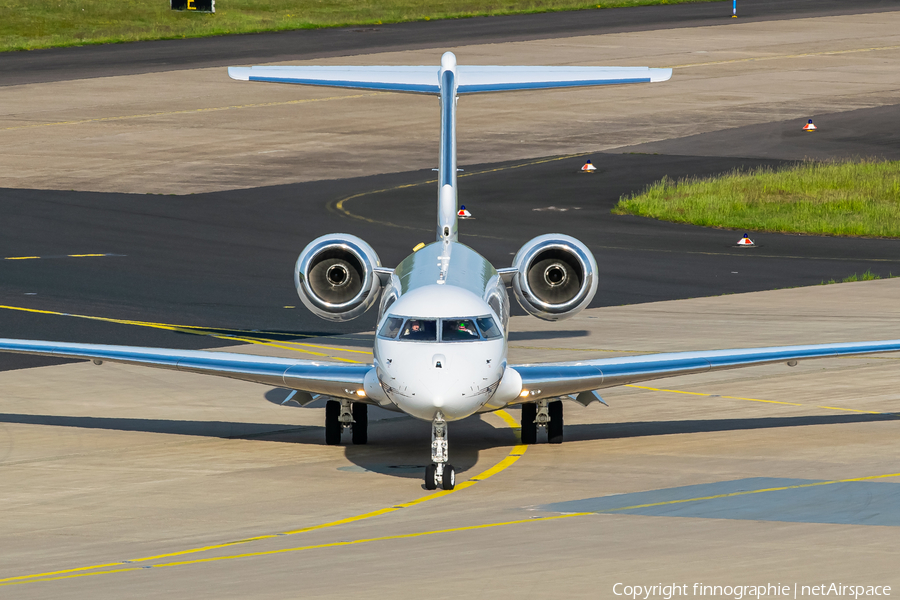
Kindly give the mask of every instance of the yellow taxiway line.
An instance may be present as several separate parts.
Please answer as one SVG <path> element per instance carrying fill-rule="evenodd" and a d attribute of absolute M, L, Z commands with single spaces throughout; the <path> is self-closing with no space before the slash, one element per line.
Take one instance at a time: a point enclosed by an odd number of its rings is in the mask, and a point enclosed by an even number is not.
<path fill-rule="evenodd" d="M 126 319 L 119 319 L 78 314 L 5 305 L 0 305 L 0 309 L 57 316 L 62 316 L 159 329 L 167 330 L 228 340 L 291 350 L 315 356 L 329 358 L 340 361 L 357 363 L 363 361 L 357 361 L 321 352 L 304 349 L 311 348 L 356 354 L 372 355 L 370 351 L 347 349 L 316 344 L 309 344 L 301 342 L 274 342 L 261 338 L 253 336 L 253 331 L 201 327 L 197 326 L 160 323 Z"/>
<path fill-rule="evenodd" d="M 92 253 L 90 254 L 72 254 L 64 255 L 42 256 L 22 256 L 2 257 L 2 260 L 32 260 L 39 259 L 62 258 L 77 258 L 100 257 L 121 257 L 126 255 L 107 253 Z"/>
<path fill-rule="evenodd" d="M 356 522 L 404 509 L 466 489 L 501 472 L 517 462 L 527 449 L 527 445 L 517 444 L 503 460 L 466 481 L 458 483 L 453 490 L 442 490 L 414 500 L 339 520 L 303 528 L 179 551 L 123 561 L 50 572 L 0 579 L 0 586 L 45 579 L 40 578 L 52 577 L 56 579 L 94 574 L 95 569 L 100 569 L 209 551 L 251 542 L 298 534 Z M 210 334 L 211 329 L 194 326 L 178 325 L 83 315 L 20 307 L 0 305 L 1 309 L 59 316 L 65 316 L 162 329 L 270 346 L 324 357 L 328 355 L 296 347 L 300 345 L 330 350 L 347 351 L 343 349 L 310 344 L 293 343 L 287 345 L 236 335 Z M 517 422 L 507 411 L 501 410 L 495 413 L 506 425 L 515 430 L 520 429 Z M 361 361 L 328 356 L 339 360 L 356 363 Z M 118 569 L 110 572 L 121 572 L 143 567 Z M 356 353 L 371 354 L 363 351 L 348 350 Z"/>
<path fill-rule="evenodd" d="M 147 569 L 154 569 L 189 565 L 289 553 L 394 540 L 401 540 L 427 536 L 485 529 L 520 524 L 557 520 L 581 516 L 593 515 L 598 513 L 571 513 L 568 514 L 476 525 L 445 529 L 343 541 L 281 549 L 253 552 L 217 557 L 212 557 L 135 567 L 130 567 L 85 573 L 58 572 L 32 576 L 41 578 L 21 581 L 0 580 L 0 586 L 60 580 L 73 578 L 112 574 Z M 116 566 L 123 563 L 112 563 L 108 565 L 97 566 L 98 568 Z"/>
<path fill-rule="evenodd" d="M 501 527 L 611 513 L 654 507 L 704 501 L 732 497 L 863 481 L 900 477 L 900 473 L 885 474 L 750 490 L 714 495 L 641 504 L 588 512 L 568 513 L 550 516 L 537 516 L 527 519 L 514 520 L 435 530 L 342 541 L 213 557 L 208 557 L 140 566 L 109 569 L 138 561 L 127 561 L 94 566 L 89 568 L 109 570 L 86 572 L 76 572 L 80 569 L 42 573 L 34 575 L 0 579 L 0 586 L 53 581 L 57 580 L 119 573 L 147 569 L 156 569 L 267 556 L 354 545 L 418 538 L 427 536 L 472 531 Z M 140 560 L 151 560 L 177 555 L 173 553 Z M 226 547 L 220 544 L 209 549 Z"/>
<path fill-rule="evenodd" d="M 0 586 L 123 572 L 147 568 L 143 566 L 135 567 L 127 567 L 127 565 L 206 552 L 252 542 L 305 533 L 357 522 L 405 509 L 464 490 L 503 471 L 517 462 L 527 449 L 526 445 L 516 444 L 506 457 L 496 464 L 466 481 L 458 483 L 453 490 L 443 490 L 409 501 L 342 519 L 312 526 L 221 543 L 121 561 L 55 571 L 10 577 L 0 579 Z M 517 421 L 505 410 L 495 412 L 509 428 L 520 429 Z M 223 558 L 199 559 L 161 565 L 151 565 L 153 568 L 222 560 Z M 361 542 L 356 541 L 305 547 L 302 549 L 309 549 Z M 277 553 L 282 551 L 247 553 L 239 556 L 251 556 Z M 429 533 L 402 535 L 393 538 L 412 537 Z M 494 526 L 487 525 L 457 529 L 462 530 Z M 111 567 L 124 567 L 113 570 L 97 571 Z"/>
<path fill-rule="evenodd" d="M 745 490 L 736 492 L 707 496 L 684 499 L 673 500 L 600 510 L 596 513 L 602 513 L 617 512 L 684 503 L 718 499 L 732 497 L 787 490 L 798 489 L 852 482 L 867 481 L 887 478 L 900 477 L 900 473 L 878 475 L 818 482 L 752 490 Z"/>
<path fill-rule="evenodd" d="M 801 58 L 859 53 L 878 51 L 887 51 L 900 49 L 900 45 L 885 46 L 815 52 L 742 58 L 738 59 L 733 59 L 676 65 L 668 67 L 673 69 L 682 68 L 690 68 L 738 63 L 793 59 Z"/>
<path fill-rule="evenodd" d="M 343 100 L 382 95 L 389 92 L 374 92 L 368 93 L 296 100 L 224 106 L 220 107 L 209 107 L 171 111 L 83 119 L 64 121 L 39 123 L 2 128 L 0 131 L 18 130 L 44 127 L 76 125 L 139 119 L 153 118 L 170 116 L 243 109 L 290 105 Z"/>
<path fill-rule="evenodd" d="M 894 413 L 888 413 L 882 412 L 848 408 L 817 405 L 761 399 L 697 392 L 633 385 L 630 384 L 623 387 L 626 387 L 650 391 L 707 397 L 716 397 L 746 401 L 791 406 L 812 406 L 816 408 L 838 411 L 878 415 L 894 415 Z"/>
<path fill-rule="evenodd" d="M 436 183 L 436 178 L 413 183 L 404 184 L 382 189 L 365 191 L 334 201 L 326 203 L 326 209 L 350 218 L 370 223 L 409 230 L 428 231 L 433 231 L 422 227 L 408 226 L 362 216 L 352 212 L 344 206 L 348 202 L 363 197 L 424 185 Z M 470 177 L 490 173 L 499 172 L 584 156 L 589 153 L 581 153 L 554 157 L 537 159 L 511 165 L 458 174 L 458 178 Z M 475 237 L 499 239 L 493 236 L 466 234 Z"/>

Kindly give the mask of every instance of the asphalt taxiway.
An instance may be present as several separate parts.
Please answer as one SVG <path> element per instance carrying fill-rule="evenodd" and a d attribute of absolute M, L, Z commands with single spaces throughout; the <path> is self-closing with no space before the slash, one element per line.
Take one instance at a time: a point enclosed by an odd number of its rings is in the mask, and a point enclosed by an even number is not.
<path fill-rule="evenodd" d="M 0 326 L 7 337 L 198 348 L 233 343 L 224 339 L 80 318 L 90 316 L 204 327 L 214 334 L 223 329 L 264 332 L 274 339 L 365 331 L 374 327 L 374 312 L 345 325 L 325 322 L 302 309 L 289 276 L 298 251 L 321 232 L 345 232 L 361 236 L 376 249 L 385 265 L 396 265 L 420 242 L 430 240 L 434 208 L 433 173 L 429 170 L 177 196 L 7 189 L 0 196 L 4 225 L 2 271 L 5 309 L 0 309 Z M 567 233 L 585 241 L 597 257 L 601 285 L 592 307 L 611 306 L 817 284 L 869 271 L 881 277 L 900 274 L 900 241 L 753 233 L 756 248 L 736 248 L 741 231 L 711 229 L 610 214 L 617 200 L 665 177 L 705 176 L 740 169 L 787 164 L 814 152 L 822 160 L 856 155 L 900 159 L 900 145 L 882 125 L 900 117 L 900 104 L 821 116 L 821 131 L 805 135 L 794 121 L 776 122 L 686 138 L 612 152 L 467 166 L 459 181 L 461 197 L 476 218 L 461 223 L 461 239 L 499 266 L 510 265 L 514 253 L 530 238 L 552 231 Z M 43 364 L 39 358 L 0 356 L 0 366 Z M 599 170 L 587 175 L 579 170 L 589 155 Z M 747 158 L 727 156 L 747 149 Z M 855 136 L 852 144 L 845 141 L 848 130 Z M 752 149 L 740 145 L 754 139 Z"/>
<path fill-rule="evenodd" d="M 187 374 L 82 362 L 32 368 L 21 358 L 0 372 L 0 582 L 4 597 L 383 597 L 612 597 L 613 584 L 702 583 L 721 585 L 836 581 L 900 587 L 896 572 L 900 446 L 897 442 L 896 356 L 801 362 L 665 380 L 605 391 L 610 407 L 566 405 L 566 444 L 518 446 L 514 410 L 451 424 L 451 459 L 464 483 L 451 493 L 425 493 L 419 480 L 428 457 L 428 424 L 374 410 L 368 446 L 324 446 L 321 408 L 283 407 L 284 390 Z M 896 56 L 896 2 L 862 2 L 853 5 L 820 3 L 821 11 L 761 18 L 731 29 L 678 17 L 664 28 L 622 22 L 615 31 L 585 28 L 572 37 L 557 29 L 469 49 L 481 59 L 541 56 L 564 64 L 586 48 L 607 62 L 636 53 L 656 65 L 705 63 L 682 70 L 680 87 L 650 91 L 625 88 L 603 95 L 605 116 L 589 95 L 528 95 L 511 111 L 508 96 L 471 105 L 470 148 L 460 189 L 476 219 L 462 223 L 463 240 L 502 266 L 528 237 L 553 230 L 581 237 L 598 256 L 602 287 L 593 308 L 562 324 L 512 318 L 511 362 L 548 361 L 666 351 L 892 338 L 900 328 L 899 279 L 806 287 L 869 269 L 884 277 L 898 272 L 899 242 L 758 234 L 754 250 L 733 248 L 739 234 L 609 215 L 615 200 L 664 176 L 703 175 L 815 157 L 870 156 L 897 159 L 897 80 L 887 66 Z M 432 114 L 403 99 L 372 97 L 332 100 L 333 92 L 243 88 L 224 103 L 220 70 L 144 70 L 139 66 L 114 78 L 65 80 L 4 87 L 3 133 L 12 141 L 0 155 L 10 186 L 0 191 L 2 295 L 0 325 L 4 336 L 181 347 L 234 347 L 243 352 L 366 362 L 370 320 L 336 328 L 306 316 L 291 288 L 290 268 L 302 244 L 325 231 L 355 232 L 376 247 L 386 265 L 395 263 L 432 232 L 434 195 L 430 165 Z M 348 62 L 399 61 L 435 53 L 400 48 Z M 330 158 L 370 144 L 370 156 L 341 170 Z M 362 118 L 392 110 L 411 120 L 401 137 L 391 123 Z M 568 98 L 591 115 L 550 117 Z M 799 133 L 800 114 L 822 125 L 816 134 Z M 587 156 L 600 168 L 588 176 L 577 171 Z M 239 132 L 228 121 L 259 111 Z M 297 138 L 294 144 L 271 144 L 271 135 Z M 504 118 L 511 134 L 491 140 Z M 722 8 L 715 3 L 657 13 Z M 424 36 L 430 25 L 398 27 Z M 493 148 L 515 146 L 500 162 Z M 342 115 L 333 110 L 341 103 L 359 103 Z M 147 194 L 180 189 L 191 195 Z"/>
<path fill-rule="evenodd" d="M 457 597 L 461 590 L 503 598 L 554 594 L 610 596 L 617 581 L 734 584 L 837 581 L 895 585 L 898 459 L 896 357 L 814 361 L 679 378 L 608 390 L 604 395 L 611 408 L 567 406 L 566 444 L 520 447 L 507 420 L 497 413 L 451 425 L 451 458 L 465 484 L 452 493 L 431 495 L 421 489 L 421 468 L 427 459 L 427 425 L 402 416 L 376 413 L 367 446 L 324 447 L 319 410 L 280 406 L 283 394 L 253 385 L 122 366 L 81 363 L 1 373 L 5 411 L 2 416 L 4 595 L 10 598 L 160 596 L 223 597 L 420 597 L 424 588 L 435 597 Z M 695 348 L 880 338 L 899 324 L 897 279 L 587 310 L 562 326 L 515 316 L 512 326 L 529 339 L 512 343 L 512 361 L 549 360 Z M 240 349 L 304 357 L 310 350 L 356 361 L 366 359 L 334 338 Z M 450 578 L 446 588 L 433 589 L 435 568 Z M 66 389 L 64 404 L 51 391 Z"/>
<path fill-rule="evenodd" d="M 707 26 L 720 23 L 730 7 L 723 7 L 724 1 L 666 6 L 649 6 L 615 9 L 442 20 L 428 23 L 408 23 L 358 27 L 295 31 L 69 48 L 10 53 L 0 56 L 0 86 L 5 86 L 131 74 L 138 74 L 231 65 L 238 63 L 330 58 L 416 48 L 431 49 L 439 39 L 444 47 L 477 43 L 498 43 L 571 37 L 583 34 L 613 33 Z M 896 11 L 897 0 L 855 0 L 852 4 L 839 0 L 741 0 L 740 13 L 741 22 L 758 22 Z"/>

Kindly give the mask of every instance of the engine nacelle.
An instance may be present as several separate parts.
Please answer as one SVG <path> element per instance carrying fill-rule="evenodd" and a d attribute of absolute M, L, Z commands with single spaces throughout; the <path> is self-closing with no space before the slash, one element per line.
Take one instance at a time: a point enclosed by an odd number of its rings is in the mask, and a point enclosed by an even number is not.
<path fill-rule="evenodd" d="M 592 254 L 585 245 L 573 237 L 559 234 L 548 234 L 534 238 L 523 246 L 514 257 L 513 266 L 517 270 L 512 280 L 515 295 L 522 308 L 532 315 L 548 321 L 562 320 L 573 316 L 585 308 L 592 300 L 598 287 L 596 262 Z"/>
<path fill-rule="evenodd" d="M 309 243 L 298 257 L 294 272 L 294 281 L 297 292 L 304 305 L 317 316 L 327 320 L 341 322 L 359 317 L 377 302 L 381 289 L 381 282 L 374 268 L 382 265 L 376 253 L 366 242 L 355 236 L 347 234 L 330 234 L 318 238 Z"/>

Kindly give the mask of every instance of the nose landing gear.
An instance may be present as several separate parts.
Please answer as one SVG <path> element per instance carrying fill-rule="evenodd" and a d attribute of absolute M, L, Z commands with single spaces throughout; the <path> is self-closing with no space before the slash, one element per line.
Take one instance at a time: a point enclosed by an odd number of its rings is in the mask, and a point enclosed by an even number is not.
<path fill-rule="evenodd" d="M 455 486 L 455 470 L 448 462 L 448 445 L 447 424 L 441 412 L 437 412 L 432 423 L 432 464 L 426 467 L 425 480 L 426 489 L 433 490 L 439 487 L 445 490 L 452 490 Z"/>

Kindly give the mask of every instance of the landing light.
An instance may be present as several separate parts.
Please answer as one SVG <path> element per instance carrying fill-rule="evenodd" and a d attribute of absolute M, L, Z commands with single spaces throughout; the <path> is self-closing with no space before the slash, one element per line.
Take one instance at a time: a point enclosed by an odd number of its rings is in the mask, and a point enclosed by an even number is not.
<path fill-rule="evenodd" d="M 366 392 L 362 389 L 358 389 L 356 392 L 356 395 L 360 397 L 364 397 L 366 396 Z"/>
<path fill-rule="evenodd" d="M 530 392 L 528 390 L 524 390 L 520 393 L 520 397 L 522 397 L 524 398 L 529 396 Z"/>

